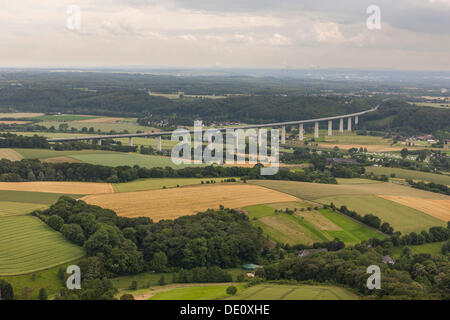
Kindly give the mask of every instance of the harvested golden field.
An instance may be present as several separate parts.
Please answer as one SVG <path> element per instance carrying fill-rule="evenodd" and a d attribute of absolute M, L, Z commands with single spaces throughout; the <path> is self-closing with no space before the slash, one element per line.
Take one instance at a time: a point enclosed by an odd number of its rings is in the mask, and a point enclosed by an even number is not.
<path fill-rule="evenodd" d="M 394 202 L 416 209 L 434 217 L 441 220 L 446 221 L 444 222 L 450 221 L 450 200 L 432 199 L 426 199 L 414 197 L 402 196 L 391 196 L 383 195 L 379 197 L 381 197 Z"/>
<path fill-rule="evenodd" d="M 114 210 L 119 215 L 129 217 L 134 217 L 145 216 L 157 221 L 164 219 L 174 219 L 180 216 L 192 214 L 206 210 L 209 208 L 217 208 L 221 205 L 230 208 L 238 208 L 257 204 L 278 202 L 299 201 L 296 197 L 292 196 L 273 190 L 253 185 L 220 185 L 198 186 L 168 189 L 98 195 L 90 195 L 81 199 L 87 202 Z"/>
<path fill-rule="evenodd" d="M 65 156 L 58 156 L 60 157 L 55 157 L 43 159 L 39 160 L 42 162 L 49 163 L 82 163 L 82 161 L 75 159 L 71 157 Z"/>
<path fill-rule="evenodd" d="M 45 114 L 41 113 L 0 113 L 0 118 L 25 118 L 42 116 Z"/>
<path fill-rule="evenodd" d="M 7 159 L 13 161 L 18 161 L 23 159 L 23 156 L 14 150 L 13 149 L 5 148 L 1 148 L 0 151 L 0 159 Z"/>
<path fill-rule="evenodd" d="M 20 191 L 41 192 L 51 193 L 68 194 L 90 194 L 113 193 L 114 191 L 112 185 L 107 183 L 100 183 L 78 182 L 64 182 L 42 181 L 37 182 L 0 182 L 0 190 L 11 190 Z"/>
<path fill-rule="evenodd" d="M 0 121 L 0 124 L 25 124 L 31 122 L 29 121 L 22 121 L 18 120 L 16 121 Z"/>

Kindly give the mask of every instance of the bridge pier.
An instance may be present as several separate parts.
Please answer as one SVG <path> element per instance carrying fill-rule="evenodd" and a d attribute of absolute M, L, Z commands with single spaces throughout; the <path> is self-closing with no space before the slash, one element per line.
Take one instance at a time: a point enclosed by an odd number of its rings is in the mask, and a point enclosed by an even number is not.
<path fill-rule="evenodd" d="M 162 150 L 162 137 L 160 136 L 158 136 L 157 141 L 157 150 L 161 152 Z"/>
<path fill-rule="evenodd" d="M 347 131 L 351 131 L 352 129 L 352 118 L 350 117 L 349 116 L 348 121 Z"/>
<path fill-rule="evenodd" d="M 341 118 L 340 119 L 339 132 L 342 133 L 344 132 L 344 128 L 343 121 L 345 119 Z"/>
<path fill-rule="evenodd" d="M 317 120 L 315 123 L 314 134 L 314 138 L 319 138 L 319 123 Z"/>
<path fill-rule="evenodd" d="M 133 146 L 133 138 L 131 137 L 129 137 L 129 146 Z"/>
<path fill-rule="evenodd" d="M 260 129 L 258 129 L 258 147 L 260 151 L 262 147 L 262 130 Z"/>
<path fill-rule="evenodd" d="M 285 144 L 286 142 L 286 126 L 282 126 L 281 140 L 281 144 Z"/>
<path fill-rule="evenodd" d="M 300 123 L 299 126 L 299 141 L 303 141 L 304 139 L 304 134 L 303 123 Z"/>
<path fill-rule="evenodd" d="M 332 136 L 332 120 L 329 120 L 328 123 L 328 136 Z"/>
<path fill-rule="evenodd" d="M 359 121 L 359 116 L 355 116 L 355 125 L 357 125 Z"/>

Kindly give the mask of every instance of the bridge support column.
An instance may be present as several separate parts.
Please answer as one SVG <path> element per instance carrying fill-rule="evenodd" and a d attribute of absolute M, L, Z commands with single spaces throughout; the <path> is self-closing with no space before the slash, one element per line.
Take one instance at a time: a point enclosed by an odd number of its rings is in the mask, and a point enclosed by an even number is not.
<path fill-rule="evenodd" d="M 328 136 L 332 136 L 332 120 L 329 120 L 328 123 Z"/>
<path fill-rule="evenodd" d="M 262 130 L 260 129 L 258 129 L 258 149 L 261 150 L 262 146 Z"/>
<path fill-rule="evenodd" d="M 319 123 L 317 120 L 315 123 L 314 134 L 314 138 L 318 138 L 319 136 Z"/>
<path fill-rule="evenodd" d="M 343 121 L 345 119 L 341 118 L 340 119 L 339 132 L 342 133 L 344 132 L 344 128 Z"/>
<path fill-rule="evenodd" d="M 160 136 L 158 136 L 157 141 L 157 150 L 161 152 L 162 150 L 162 137 Z"/>
<path fill-rule="evenodd" d="M 358 124 L 359 120 L 359 116 L 355 116 L 355 125 Z"/>
<path fill-rule="evenodd" d="M 304 132 L 303 123 L 300 123 L 299 126 L 299 141 L 303 141 L 304 139 Z"/>
<path fill-rule="evenodd" d="M 100 138 L 97 142 L 97 143 L 100 147 L 102 145 L 102 141 Z"/>
<path fill-rule="evenodd" d="M 352 129 L 352 118 L 350 117 L 349 116 L 348 121 L 347 131 L 351 131 Z"/>
<path fill-rule="evenodd" d="M 131 137 L 129 137 L 129 146 L 133 146 L 133 138 Z"/>
<path fill-rule="evenodd" d="M 282 126 L 281 140 L 281 144 L 285 144 L 286 142 L 286 126 Z"/>

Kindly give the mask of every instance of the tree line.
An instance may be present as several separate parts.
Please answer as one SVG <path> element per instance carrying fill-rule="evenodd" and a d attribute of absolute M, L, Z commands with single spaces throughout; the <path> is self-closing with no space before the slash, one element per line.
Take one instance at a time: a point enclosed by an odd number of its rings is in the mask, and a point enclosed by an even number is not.
<path fill-rule="evenodd" d="M 128 166 L 111 167 L 84 163 L 43 163 L 36 159 L 23 159 L 19 161 L 12 161 L 5 159 L 0 159 L 0 181 L 18 182 L 25 181 L 70 181 L 103 182 L 115 183 L 122 182 L 127 182 L 143 178 L 200 178 L 207 177 L 212 178 L 225 177 L 239 177 L 243 180 L 256 179 L 286 180 L 325 183 L 337 183 L 335 178 L 328 174 L 312 170 L 306 170 L 303 172 L 292 172 L 288 170 L 279 170 L 277 174 L 273 175 L 261 175 L 260 171 L 261 165 L 257 164 L 252 168 L 236 167 L 216 166 L 188 167 L 180 169 L 174 169 L 170 167 L 160 167 L 148 168 L 140 167 L 136 165 L 132 167 Z"/>

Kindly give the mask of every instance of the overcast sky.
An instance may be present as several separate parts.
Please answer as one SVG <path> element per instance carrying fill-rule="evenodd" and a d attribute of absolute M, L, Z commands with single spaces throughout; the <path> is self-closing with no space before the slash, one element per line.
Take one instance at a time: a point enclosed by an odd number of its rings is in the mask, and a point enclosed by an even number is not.
<path fill-rule="evenodd" d="M 19 0 L 0 0 L 0 67 L 30 66 L 59 67 L 120 67 L 131 66 L 154 67 L 222 67 L 287 68 L 378 68 L 424 70 L 450 70 L 450 0 L 197 0 Z M 381 29 L 370 30 L 365 23 L 370 15 L 366 11 L 369 5 L 378 5 L 381 13 Z M 66 25 L 74 26 L 72 16 L 66 12 L 69 5 L 77 5 L 81 10 L 80 30 L 70 30 Z"/>

